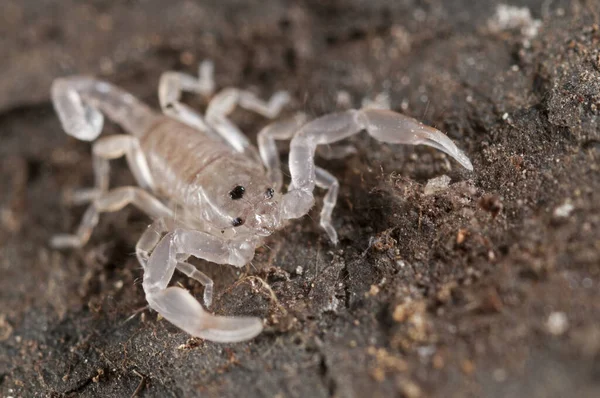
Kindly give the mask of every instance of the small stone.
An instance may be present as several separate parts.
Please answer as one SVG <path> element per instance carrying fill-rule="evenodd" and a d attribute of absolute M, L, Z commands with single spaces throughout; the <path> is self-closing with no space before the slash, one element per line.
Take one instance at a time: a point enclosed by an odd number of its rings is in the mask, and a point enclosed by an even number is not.
<path fill-rule="evenodd" d="M 295 270 L 296 274 L 298 275 L 302 275 L 303 273 L 303 267 L 301 266 L 297 266 Z"/>
<path fill-rule="evenodd" d="M 187 51 L 183 51 L 180 55 L 180 62 L 185 65 L 189 66 L 194 64 L 196 61 L 195 62 L 195 57 L 192 52 Z"/>
<path fill-rule="evenodd" d="M 468 360 L 464 360 L 461 365 L 461 367 L 464 373 L 468 375 L 472 375 L 475 370 L 475 365 L 472 361 Z"/>
<path fill-rule="evenodd" d="M 450 182 L 451 178 L 445 175 L 444 175 L 428 180 L 428 181 L 424 189 L 424 195 L 431 195 L 439 191 L 445 190 L 448 186 Z"/>
<path fill-rule="evenodd" d="M 404 380 L 399 383 L 400 384 L 399 386 L 404 396 L 408 398 L 418 398 L 422 396 L 423 394 L 421 388 L 415 383 L 409 380 Z"/>
<path fill-rule="evenodd" d="M 407 317 L 408 313 L 408 309 L 406 304 L 400 304 L 395 307 L 395 308 L 393 312 L 393 319 L 397 322 L 403 322 Z"/>
<path fill-rule="evenodd" d="M 97 375 L 92 378 L 92 380 L 94 383 L 98 383 L 100 380 L 100 379 L 104 374 L 104 370 L 102 369 L 98 369 L 97 371 Z"/>
<path fill-rule="evenodd" d="M 457 234 L 456 241 L 457 244 L 462 244 L 465 240 L 468 233 L 469 232 L 465 229 L 460 228 Z"/>
<path fill-rule="evenodd" d="M 14 329 L 13 328 L 6 318 L 6 315 L 2 314 L 0 314 L 0 341 L 6 341 L 12 334 Z M 21 337 L 17 336 L 17 340 Z"/>
<path fill-rule="evenodd" d="M 494 379 L 498 382 L 502 382 L 506 380 L 507 376 L 506 370 L 505 370 L 502 368 L 498 368 L 493 371 L 493 375 Z"/>
<path fill-rule="evenodd" d="M 549 315 L 546 324 L 547 330 L 552 334 L 556 336 L 562 335 L 567 331 L 568 327 L 568 320 L 566 314 L 563 312 L 554 312 Z"/>
<path fill-rule="evenodd" d="M 347 91 L 343 90 L 339 90 L 337 93 L 336 100 L 338 106 L 344 108 L 346 108 L 351 107 L 352 103 L 352 96 Z"/>
<path fill-rule="evenodd" d="M 384 369 L 380 368 L 376 368 L 372 370 L 371 374 L 374 379 L 379 382 L 383 382 L 385 379 L 385 373 Z"/>
<path fill-rule="evenodd" d="M 371 285 L 369 292 L 370 297 L 371 296 L 374 296 L 378 294 L 380 292 L 380 288 L 379 287 L 375 285 Z"/>
<path fill-rule="evenodd" d="M 571 213 L 574 209 L 574 207 L 570 200 L 566 200 L 563 204 L 554 209 L 553 215 L 558 218 L 567 218 Z"/>
<path fill-rule="evenodd" d="M 433 356 L 432 361 L 433 367 L 436 369 L 441 369 L 444 367 L 445 363 L 444 359 L 442 355 L 438 353 Z"/>
<path fill-rule="evenodd" d="M 452 294 L 453 290 L 457 287 L 457 283 L 455 282 L 449 282 L 441 286 L 436 295 L 437 300 L 441 302 L 442 303 L 446 303 L 450 301 L 452 297 Z"/>

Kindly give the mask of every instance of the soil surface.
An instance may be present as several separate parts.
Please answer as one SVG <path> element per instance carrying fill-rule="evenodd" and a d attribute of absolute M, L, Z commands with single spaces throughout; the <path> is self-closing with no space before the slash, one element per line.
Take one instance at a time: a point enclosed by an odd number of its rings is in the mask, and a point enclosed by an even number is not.
<path fill-rule="evenodd" d="M 600 3 L 592 0 L 511 0 L 510 7 L 491 0 L 345 0 L 327 1 L 239 0 L 204 2 L 145 0 L 110 2 L 3 0 L 0 24 L 0 395 L 4 397 L 129 397 L 259 397 L 422 397 L 535 397 L 600 397 Z M 432 148 L 381 145 L 364 134 L 349 139 L 359 152 L 342 160 L 318 160 L 341 180 L 340 198 L 333 217 L 341 242 L 332 247 L 317 222 L 321 200 L 310 214 L 270 237 L 246 269 L 196 262 L 199 268 L 215 278 L 217 299 L 211 310 L 220 314 L 250 314 L 264 318 L 267 330 L 249 343 L 217 344 L 188 336 L 147 309 L 141 285 L 142 271 L 132 253 L 135 242 L 150 221 L 134 208 L 103 216 L 89 243 L 82 250 L 54 251 L 46 244 L 53 234 L 75 230 L 84 209 L 64 204 L 63 192 L 94 183 L 89 145 L 64 135 L 49 99 L 49 87 L 55 76 L 90 74 L 114 82 L 157 108 L 157 80 L 164 70 L 195 72 L 200 59 L 214 59 L 218 87 L 244 86 L 265 98 L 278 89 L 289 89 L 295 100 L 287 112 L 304 111 L 313 117 L 377 100 L 446 132 L 471 158 L 476 169 L 471 173 Z M 238 109 L 232 117 L 252 138 L 266 122 L 263 118 Z M 115 186 L 134 182 L 123 161 L 116 161 L 111 177 Z M 174 280 L 201 297 L 202 287 L 179 275 Z M 426 189 L 428 180 L 446 174 L 450 185 Z M 189 95 L 188 103 L 203 110 L 206 101 Z M 105 134 L 119 133 L 119 127 L 107 122 Z"/>

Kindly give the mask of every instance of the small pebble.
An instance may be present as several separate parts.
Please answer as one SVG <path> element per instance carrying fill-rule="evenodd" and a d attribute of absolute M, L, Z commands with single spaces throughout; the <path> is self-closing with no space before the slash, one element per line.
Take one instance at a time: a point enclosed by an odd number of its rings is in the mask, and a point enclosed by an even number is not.
<path fill-rule="evenodd" d="M 566 200 L 565 203 L 555 208 L 553 213 L 555 217 L 560 218 L 565 218 L 569 216 L 574 209 L 574 207 L 570 200 Z"/>
<path fill-rule="evenodd" d="M 427 183 L 424 189 L 424 195 L 431 195 L 439 191 L 441 191 L 447 188 L 450 182 L 451 177 L 444 175 L 438 177 L 430 179 Z"/>
<path fill-rule="evenodd" d="M 371 285 L 369 293 L 370 296 L 374 296 L 378 294 L 380 292 L 380 288 L 379 287 L 375 285 Z"/>
<path fill-rule="evenodd" d="M 498 382 L 502 382 L 506 380 L 507 376 L 506 370 L 505 370 L 502 368 L 498 368 L 493 371 L 493 375 L 494 379 Z"/>
<path fill-rule="evenodd" d="M 463 228 L 459 229 L 457 234 L 456 241 L 457 244 L 462 244 L 465 240 L 468 233 L 469 232 L 465 229 L 461 229 Z"/>
<path fill-rule="evenodd" d="M 547 330 L 552 334 L 556 336 L 562 335 L 567 331 L 568 327 L 568 320 L 566 314 L 563 312 L 554 312 L 549 315 L 546 324 Z"/>

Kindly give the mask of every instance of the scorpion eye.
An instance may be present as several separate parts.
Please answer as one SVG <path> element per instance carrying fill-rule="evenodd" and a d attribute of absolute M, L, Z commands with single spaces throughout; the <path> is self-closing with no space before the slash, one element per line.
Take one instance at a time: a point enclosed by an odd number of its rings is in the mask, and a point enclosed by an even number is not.
<path fill-rule="evenodd" d="M 239 217 L 236 218 L 232 220 L 232 225 L 235 227 L 243 225 L 244 223 L 243 219 Z"/>
<path fill-rule="evenodd" d="M 271 188 L 269 188 L 267 189 L 265 194 L 268 199 L 269 199 L 273 198 L 274 194 L 274 190 Z"/>
<path fill-rule="evenodd" d="M 242 198 L 245 192 L 245 188 L 242 186 L 236 186 L 234 189 L 229 192 L 229 195 L 232 200 L 237 200 Z"/>

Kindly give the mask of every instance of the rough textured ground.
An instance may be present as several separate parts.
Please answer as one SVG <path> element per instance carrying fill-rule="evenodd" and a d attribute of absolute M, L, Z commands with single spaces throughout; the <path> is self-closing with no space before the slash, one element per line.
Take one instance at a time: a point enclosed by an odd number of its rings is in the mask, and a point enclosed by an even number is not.
<path fill-rule="evenodd" d="M 511 4 L 529 9 L 534 20 L 519 27 L 495 18 L 498 3 L 490 0 L 290 1 L 245 1 L 203 2 L 144 0 L 123 2 L 3 0 L 0 27 L 0 386 L 1 396 L 131 396 L 317 397 L 466 396 L 589 397 L 600 396 L 600 7 L 596 1 L 516 0 Z M 333 248 L 315 222 L 318 210 L 270 238 L 247 270 L 196 263 L 217 280 L 215 312 L 226 314 L 253 314 L 264 318 L 268 330 L 250 343 L 223 345 L 193 339 L 147 310 L 132 248 L 148 220 L 135 209 L 105 216 L 85 249 L 60 252 L 46 246 L 51 234 L 74 230 L 84 209 L 66 207 L 61 201 L 62 191 L 93 183 L 88 145 L 65 136 L 48 100 L 49 86 L 55 76 L 82 73 L 98 75 L 123 86 L 156 107 L 156 89 L 159 73 L 170 68 L 192 72 L 203 57 L 215 60 L 218 85 L 248 87 L 265 97 L 277 89 L 290 89 L 297 102 L 290 108 L 315 116 L 387 94 L 392 107 L 446 131 L 472 158 L 476 172 L 469 173 L 433 149 L 383 146 L 362 135 L 351 140 L 360 152 L 344 160 L 322 161 L 343 183 L 334 217 L 342 242 Z M 266 122 L 259 117 L 239 110 L 234 118 L 251 136 Z M 445 174 L 452 178 L 449 188 L 426 194 L 427 180 Z M 123 161 L 112 172 L 116 185 L 132 182 Z M 202 288 L 184 278 L 176 280 L 199 295 Z M 203 108 L 202 100 L 189 97 L 190 104 Z M 106 125 L 107 134 L 120 131 L 113 125 Z"/>

